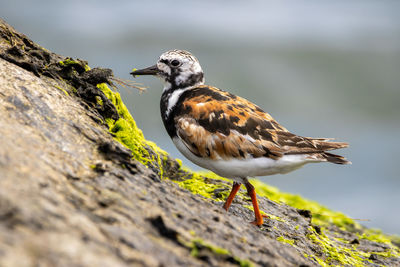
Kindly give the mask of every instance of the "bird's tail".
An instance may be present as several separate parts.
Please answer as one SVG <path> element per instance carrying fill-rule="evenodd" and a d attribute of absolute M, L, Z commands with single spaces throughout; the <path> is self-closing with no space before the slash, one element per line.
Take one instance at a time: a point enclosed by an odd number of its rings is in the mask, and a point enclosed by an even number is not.
<path fill-rule="evenodd" d="M 326 151 L 338 149 L 343 148 L 345 148 L 349 146 L 349 144 L 345 142 L 332 142 L 333 138 L 306 138 L 309 140 L 313 143 L 315 147 L 322 151 Z"/>
<path fill-rule="evenodd" d="M 337 164 L 351 164 L 351 162 L 347 160 L 347 159 L 342 156 L 326 152 L 325 152 L 321 154 L 324 159 L 326 159 L 327 162 L 329 162 Z"/>
<path fill-rule="evenodd" d="M 330 138 L 310 138 L 312 141 L 322 152 L 318 153 L 313 153 L 310 155 L 312 159 L 320 161 L 324 161 L 333 163 L 338 164 L 350 164 L 352 163 L 345 158 L 345 157 L 338 155 L 326 152 L 326 151 L 338 149 L 343 148 L 345 148 L 349 146 L 349 144 L 344 142 L 329 142 Z"/>

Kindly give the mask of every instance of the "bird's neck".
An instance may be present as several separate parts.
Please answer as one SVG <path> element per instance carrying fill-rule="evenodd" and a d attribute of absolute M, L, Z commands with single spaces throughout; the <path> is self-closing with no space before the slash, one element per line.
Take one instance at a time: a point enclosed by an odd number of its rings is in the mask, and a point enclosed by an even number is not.
<path fill-rule="evenodd" d="M 168 118 L 171 114 L 174 108 L 175 108 L 180 97 L 184 92 L 193 88 L 197 86 L 198 85 L 186 87 L 183 88 L 170 86 L 172 85 L 170 84 L 166 84 L 163 90 L 160 103 L 161 113 L 163 119 L 167 120 Z"/>
<path fill-rule="evenodd" d="M 169 77 L 165 78 L 164 92 L 166 91 L 182 89 L 193 87 L 204 84 L 204 75 L 202 71 L 196 72 L 197 73 L 187 72 L 176 72 L 173 70 L 169 76 Z"/>
<path fill-rule="evenodd" d="M 170 76 L 164 80 L 165 84 L 164 85 L 163 93 L 161 99 L 161 108 L 162 116 L 168 117 L 172 110 L 175 106 L 181 94 L 186 91 L 196 87 L 204 84 L 204 75 L 202 71 L 195 73 L 186 73 L 188 72 L 174 73 L 172 72 Z"/>
<path fill-rule="evenodd" d="M 202 80 L 187 87 L 173 86 L 173 84 L 167 83 L 165 84 L 161 98 L 160 102 L 160 106 L 161 116 L 165 127 L 166 127 L 168 134 L 172 137 L 176 134 L 175 129 L 175 125 L 173 119 L 175 110 L 180 107 L 180 99 L 183 93 L 204 84 L 204 78 Z"/>

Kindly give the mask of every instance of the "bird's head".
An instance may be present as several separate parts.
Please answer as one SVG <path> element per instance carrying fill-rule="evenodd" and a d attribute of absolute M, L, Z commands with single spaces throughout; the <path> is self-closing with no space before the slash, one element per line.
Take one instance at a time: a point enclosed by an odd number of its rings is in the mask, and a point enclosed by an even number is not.
<path fill-rule="evenodd" d="M 185 88 L 199 85 L 204 84 L 204 75 L 201 67 L 198 60 L 190 53 L 186 51 L 182 50 L 171 50 L 162 54 L 158 60 L 157 64 L 147 68 L 133 71 L 134 72 L 129 73 L 134 76 L 139 75 L 154 75 L 160 77 L 165 83 L 165 89 L 172 88 L 176 89 L 181 88 Z"/>

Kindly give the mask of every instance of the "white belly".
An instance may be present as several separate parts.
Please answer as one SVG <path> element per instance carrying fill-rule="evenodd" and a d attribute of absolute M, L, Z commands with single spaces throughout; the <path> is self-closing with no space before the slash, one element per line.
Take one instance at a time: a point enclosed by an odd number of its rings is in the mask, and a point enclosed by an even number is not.
<path fill-rule="evenodd" d="M 270 159 L 264 157 L 256 158 L 223 160 L 210 160 L 212 159 L 198 157 L 192 153 L 178 137 L 174 137 L 173 141 L 178 150 L 187 158 L 197 165 L 210 170 L 223 177 L 230 178 L 241 178 L 261 176 L 271 175 L 280 173 L 283 174 L 297 169 L 310 162 L 316 162 L 306 159 L 306 155 L 286 155 L 277 160 Z"/>

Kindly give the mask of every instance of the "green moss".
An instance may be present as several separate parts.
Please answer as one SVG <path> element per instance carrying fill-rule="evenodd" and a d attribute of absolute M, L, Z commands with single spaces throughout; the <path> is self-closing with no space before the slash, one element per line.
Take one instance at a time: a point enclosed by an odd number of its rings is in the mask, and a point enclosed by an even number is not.
<path fill-rule="evenodd" d="M 368 259 L 370 254 L 356 250 L 356 247 L 347 247 L 340 243 L 327 237 L 323 232 L 321 234 L 317 234 L 314 228 L 310 226 L 309 230 L 310 232 L 307 236 L 310 240 L 321 248 L 322 253 L 321 257 L 312 256 L 320 265 L 325 266 L 339 265 L 352 266 L 364 266 L 368 262 L 372 262 Z"/>
<path fill-rule="evenodd" d="M 193 257 L 194 256 L 197 257 L 199 252 L 199 248 L 204 247 L 216 254 L 223 255 L 228 255 L 230 254 L 228 250 L 212 245 L 209 243 L 207 243 L 201 239 L 197 238 L 197 239 L 192 240 L 192 249 L 191 253 Z"/>
<path fill-rule="evenodd" d="M 332 211 L 314 201 L 307 200 L 295 195 L 280 192 L 278 189 L 253 180 L 252 183 L 256 188 L 258 194 L 269 198 L 277 202 L 283 202 L 296 208 L 307 209 L 311 210 L 313 214 L 313 223 L 322 227 L 334 224 L 341 228 L 360 229 L 362 228 L 351 219 L 341 213 Z M 313 227 L 310 228 L 311 233 L 306 237 L 321 248 L 322 253 L 321 257 L 311 256 L 316 262 L 322 266 L 342 265 L 357 266 L 364 266 L 366 262 L 370 262 L 369 258 L 370 253 L 358 251 L 355 246 L 348 248 L 348 242 L 339 242 L 326 236 L 325 234 L 318 235 Z M 199 194 L 207 198 L 215 198 L 213 191 L 222 185 L 215 184 L 213 180 L 221 179 L 227 182 L 227 180 L 209 172 L 193 173 L 192 178 L 177 183 L 181 186 L 189 190 L 194 193 Z M 388 244 L 392 248 L 384 252 L 373 253 L 385 257 L 398 257 L 398 249 L 391 244 L 389 238 L 383 234 L 375 231 L 367 230 L 360 238 L 368 239 L 377 242 Z M 294 246 L 294 240 L 278 237 L 277 240 Z M 280 217 L 269 214 L 270 219 L 288 223 Z M 227 187 L 226 194 L 216 199 L 220 201 L 225 200 L 229 191 Z M 246 208 L 253 210 L 252 205 L 246 205 Z M 296 228 L 298 231 L 299 227 L 297 224 Z M 273 229 L 278 230 L 274 225 Z"/>
<path fill-rule="evenodd" d="M 385 257 L 400 257 L 400 249 L 394 246 L 391 241 L 391 237 L 384 234 L 380 231 L 371 229 L 364 230 L 360 225 L 350 218 L 339 212 L 333 211 L 321 205 L 316 202 L 305 199 L 299 196 L 281 192 L 276 188 L 265 184 L 257 180 L 250 181 L 255 187 L 258 194 L 268 198 L 276 202 L 282 202 L 299 209 L 307 209 L 311 211 L 313 216 L 312 220 L 315 225 L 321 226 L 322 230 L 326 226 L 334 224 L 343 230 L 349 230 L 354 231 L 354 229 L 363 230 L 363 234 L 357 234 L 360 239 L 367 239 L 375 242 L 387 244 L 391 248 L 384 252 L 373 253 Z M 333 263 L 339 263 L 343 265 L 359 266 L 363 266 L 371 254 L 358 251 L 355 247 L 351 248 L 346 247 L 344 242 L 340 240 L 343 244 L 332 239 L 323 234 L 320 235 L 316 234 L 315 229 L 311 227 L 310 229 L 311 233 L 307 237 L 322 248 L 325 258 L 319 258 L 315 257 L 316 261 L 323 266 L 329 266 Z"/>
<path fill-rule="evenodd" d="M 197 194 L 203 196 L 207 198 L 213 198 L 213 193 L 214 191 L 217 187 L 213 185 L 209 184 L 205 184 L 204 182 L 200 180 L 195 178 L 191 178 L 183 181 L 177 181 L 176 183 L 181 187 L 186 189 L 190 191 L 194 194 Z"/>
<path fill-rule="evenodd" d="M 58 63 L 60 64 L 58 65 L 65 66 L 73 64 L 79 64 L 79 62 L 75 61 L 70 58 L 67 58 L 63 61 L 59 61 Z"/>
<path fill-rule="evenodd" d="M 167 153 L 161 149 L 154 143 L 145 139 L 143 133 L 137 126 L 135 121 L 122 101 L 119 93 L 111 90 L 105 83 L 96 85 L 115 106 L 120 117 L 117 121 L 107 118 L 106 121 L 109 127 L 109 131 L 114 134 L 115 139 L 130 149 L 133 153 L 132 157 L 147 166 L 153 165 L 157 170 L 158 168 L 160 177 L 163 177 L 163 161 L 166 157 Z"/>
<path fill-rule="evenodd" d="M 64 93 L 65 95 L 69 96 L 69 93 L 64 89 L 59 86 L 55 86 L 57 85 L 53 86 L 58 89 Z"/>
<path fill-rule="evenodd" d="M 103 106 L 103 101 L 100 96 L 96 96 L 96 101 L 98 105 Z"/>
<path fill-rule="evenodd" d="M 391 244 L 391 239 L 387 236 L 384 235 L 381 230 L 375 229 L 367 229 L 364 233 L 360 234 L 358 232 L 357 236 L 361 239 L 364 239 L 376 242 L 381 243 Z"/>
<path fill-rule="evenodd" d="M 222 179 L 226 181 L 231 182 L 224 178 L 214 178 L 214 175 L 208 175 L 208 172 L 201 172 L 195 173 L 194 171 L 187 180 L 184 176 L 183 181 L 173 181 L 179 185 L 179 186 L 188 190 L 194 194 L 200 195 L 206 198 L 210 198 L 214 199 L 218 201 L 224 201 L 228 197 L 229 191 L 229 187 L 228 187 L 220 182 Z M 221 192 L 216 196 L 215 190 L 221 188 L 227 189 L 225 191 Z M 186 171 L 190 171 L 189 169 L 183 168 Z M 207 176 L 205 179 L 205 174 Z"/>
<path fill-rule="evenodd" d="M 293 246 L 295 241 L 296 240 L 291 239 L 287 239 L 282 236 L 279 236 L 276 240 L 282 243 L 286 243 Z"/>
<path fill-rule="evenodd" d="M 58 64 L 63 67 L 71 65 L 76 65 L 83 66 L 85 70 L 86 71 L 90 70 L 90 67 L 86 64 L 88 63 L 80 60 L 75 60 L 69 57 L 62 61 L 59 61 Z"/>
<path fill-rule="evenodd" d="M 205 249 L 213 253 L 213 254 L 225 256 L 232 256 L 233 260 L 239 265 L 242 267 L 250 267 L 254 265 L 250 261 L 241 259 L 238 257 L 234 256 L 227 250 L 211 244 L 202 240 L 203 239 L 197 238 L 193 239 L 190 245 L 191 249 L 191 255 L 194 257 L 199 257 L 200 255 L 200 251 L 204 249 Z"/>
<path fill-rule="evenodd" d="M 276 202 L 281 202 L 299 209 L 307 209 L 311 211 L 313 215 L 313 223 L 320 226 L 326 226 L 332 224 L 336 225 L 343 229 L 354 228 L 360 229 L 361 226 L 342 213 L 333 211 L 317 203 L 317 202 L 305 199 L 297 195 L 281 192 L 276 188 L 265 184 L 255 179 L 250 182 L 255 186 L 258 195 L 266 197 Z M 177 182 L 180 186 L 196 194 L 202 195 L 207 198 L 215 198 L 213 193 L 215 189 L 224 187 L 217 183 L 212 183 L 212 180 L 222 180 L 231 183 L 231 181 L 225 178 L 220 177 L 212 172 L 199 172 L 197 173 L 193 173 L 193 177 L 181 182 Z M 217 199 L 219 201 L 225 200 L 229 192 L 228 187 L 227 190 L 220 195 Z M 271 214 L 267 214 L 271 219 L 285 222 L 285 220 Z M 253 206 L 249 205 L 245 207 L 253 210 Z M 211 181 L 206 179 L 204 177 L 211 179 Z M 245 197 L 247 196 L 243 195 L 241 196 Z"/>
<path fill-rule="evenodd" d="M 321 226 L 326 226 L 330 224 L 334 224 L 340 227 L 345 229 L 350 228 L 362 228 L 359 224 L 355 223 L 352 219 L 341 213 L 333 211 L 318 203 L 317 202 L 305 199 L 297 195 L 281 192 L 275 187 L 267 185 L 258 180 L 253 179 L 251 182 L 255 187 L 258 195 L 266 197 L 276 202 L 281 202 L 296 208 L 301 209 L 306 209 L 311 211 L 313 216 L 312 220 L 314 224 Z"/>
<path fill-rule="evenodd" d="M 193 230 L 190 230 L 189 233 L 190 235 L 195 236 L 196 234 L 197 233 Z"/>
<path fill-rule="evenodd" d="M 287 221 L 280 217 L 270 214 L 268 214 L 268 216 L 270 219 L 285 223 L 287 223 Z"/>
<path fill-rule="evenodd" d="M 388 249 L 382 252 L 365 252 L 357 250 L 357 246 L 355 245 L 350 246 L 348 241 L 341 238 L 330 238 L 323 233 L 317 234 L 314 228 L 310 226 L 309 231 L 311 232 L 307 236 L 312 242 L 316 244 L 322 249 L 322 253 L 321 257 L 312 256 L 317 262 L 323 266 L 341 265 L 352 266 L 365 266 L 366 263 L 373 263 L 369 258 L 373 253 L 382 257 L 400 257 L 399 249 L 391 244 L 390 239 L 387 238 L 381 233 L 370 234 L 370 230 L 366 230 L 366 233 L 359 235 L 359 239 L 367 239 L 376 242 L 388 244 Z"/>
<path fill-rule="evenodd" d="M 393 245 L 392 241 L 393 237 L 388 236 L 384 234 L 383 234 L 381 230 L 373 229 L 367 229 L 361 234 L 357 233 L 358 238 L 360 239 L 364 239 L 379 243 L 384 243 L 390 248 L 383 252 L 375 252 L 373 253 L 384 257 L 400 257 L 400 251 L 399 247 Z"/>

